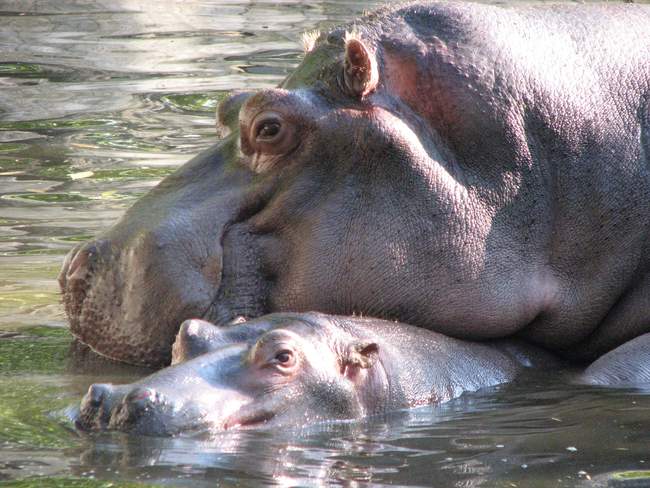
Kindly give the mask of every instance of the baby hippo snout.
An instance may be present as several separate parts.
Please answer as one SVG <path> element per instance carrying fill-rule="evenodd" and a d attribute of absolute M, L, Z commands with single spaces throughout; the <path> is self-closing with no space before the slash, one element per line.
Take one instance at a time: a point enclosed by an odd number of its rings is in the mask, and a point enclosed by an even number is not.
<path fill-rule="evenodd" d="M 92 384 L 82 400 L 76 425 L 79 429 L 89 431 L 112 430 L 137 432 L 142 431 L 152 434 L 168 434 L 169 426 L 165 420 L 173 410 L 173 406 L 164 395 L 152 388 L 138 386 L 132 389 L 106 384 Z"/>

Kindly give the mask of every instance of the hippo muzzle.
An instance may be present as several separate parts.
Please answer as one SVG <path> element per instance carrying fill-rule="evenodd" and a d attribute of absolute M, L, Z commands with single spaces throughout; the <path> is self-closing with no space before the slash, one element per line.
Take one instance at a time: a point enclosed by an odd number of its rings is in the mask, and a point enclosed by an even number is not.
<path fill-rule="evenodd" d="M 69 318 L 72 334 L 101 354 L 124 362 L 154 366 L 169 365 L 171 346 L 180 323 L 190 317 L 203 317 L 215 298 L 221 284 L 223 255 L 222 239 L 230 221 L 236 217 L 248 179 L 245 172 L 232 170 L 229 164 L 233 141 L 227 140 L 197 158 L 166 179 L 131 208 L 119 222 L 96 240 L 79 246 L 69 252 L 59 276 L 65 309 Z"/>
<path fill-rule="evenodd" d="M 78 418 L 75 423 L 77 427 L 83 430 L 100 430 L 111 429 L 153 433 L 161 435 L 172 434 L 172 419 L 177 408 L 163 395 L 154 389 L 146 387 L 135 387 L 130 390 L 107 384 L 95 384 L 90 387 L 81 404 Z"/>
<path fill-rule="evenodd" d="M 75 423 L 80 430 L 89 431 L 111 430 L 152 435 L 174 435 L 180 432 L 188 433 L 216 428 L 220 429 L 227 428 L 235 413 L 251 403 L 251 397 L 245 394 L 239 383 L 240 366 L 242 351 L 241 345 L 233 344 L 212 353 L 208 361 L 204 358 L 165 369 L 141 381 L 128 385 L 92 384 L 83 399 Z"/>

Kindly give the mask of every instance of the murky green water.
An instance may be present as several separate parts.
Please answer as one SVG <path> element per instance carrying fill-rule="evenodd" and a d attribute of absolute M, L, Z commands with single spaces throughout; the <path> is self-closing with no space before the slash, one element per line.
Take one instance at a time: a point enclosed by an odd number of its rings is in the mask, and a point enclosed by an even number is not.
<path fill-rule="evenodd" d="M 214 439 L 156 439 L 120 435 L 80 436 L 71 429 L 64 412 L 95 381 L 129 382 L 144 372 L 131 368 L 73 364 L 68 355 L 69 338 L 55 280 L 63 256 L 72 245 L 108 226 L 137 198 L 169 172 L 215 140 L 213 111 L 219 99 L 231 89 L 273 87 L 300 60 L 299 33 L 348 20 L 377 2 L 293 2 L 97 0 L 22 1 L 0 0 L 0 486 L 88 487 L 133 486 L 143 483 L 186 486 L 273 484 L 283 486 L 331 484 L 350 486 L 390 484 L 436 486 L 604 486 L 611 471 L 650 469 L 650 396 L 637 392 L 567 386 L 561 378 L 535 378 L 464 398 L 439 408 L 418 409 L 385 419 L 292 432 L 229 433 Z"/>

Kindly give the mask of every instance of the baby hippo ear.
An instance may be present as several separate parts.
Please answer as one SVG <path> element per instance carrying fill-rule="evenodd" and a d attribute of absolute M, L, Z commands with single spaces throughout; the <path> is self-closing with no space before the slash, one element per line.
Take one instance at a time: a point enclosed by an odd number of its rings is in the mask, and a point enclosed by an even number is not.
<path fill-rule="evenodd" d="M 377 343 L 371 342 L 358 342 L 353 344 L 349 347 L 345 358 L 344 358 L 342 371 L 343 375 L 353 380 L 356 378 L 361 370 L 369 368 L 373 366 L 377 359 L 379 351 L 379 347 Z"/>
<path fill-rule="evenodd" d="M 346 40 L 344 67 L 344 78 L 346 87 L 351 95 L 357 98 L 362 99 L 376 89 L 379 80 L 379 76 L 376 58 L 370 51 L 363 42 L 355 38 Z"/>
<path fill-rule="evenodd" d="M 172 365 L 192 359 L 200 355 L 215 349 L 215 340 L 220 332 L 219 327 L 209 322 L 199 319 L 191 319 L 183 322 L 180 327 L 172 347 Z"/>

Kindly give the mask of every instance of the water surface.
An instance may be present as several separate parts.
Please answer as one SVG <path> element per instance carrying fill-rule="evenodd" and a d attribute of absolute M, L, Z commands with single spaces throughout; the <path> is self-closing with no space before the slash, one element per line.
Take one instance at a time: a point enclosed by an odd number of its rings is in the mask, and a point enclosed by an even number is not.
<path fill-rule="evenodd" d="M 229 433 L 215 438 L 145 438 L 116 434 L 82 436 L 73 431 L 63 412 L 95 381 L 131 382 L 144 371 L 132 368 L 73 364 L 68 353 L 69 336 L 55 279 L 63 256 L 71 247 L 110 225 L 132 202 L 187 159 L 215 141 L 214 110 L 218 101 L 233 89 L 272 87 L 300 61 L 299 35 L 305 31 L 346 21 L 378 2 L 299 2 L 80 0 L 42 2 L 5 0 L 0 2 L 0 486 L 130 486 L 145 482 L 163 485 L 195 486 L 270 484 L 284 486 L 328 484 L 351 486 L 390 484 L 453 487 L 488 486 L 605 486 L 610 472 L 645 469 L 650 462 L 650 398 L 642 392 L 569 387 L 563 378 L 535 377 L 466 397 L 439 408 L 422 408 L 386 418 L 286 432 Z"/>

